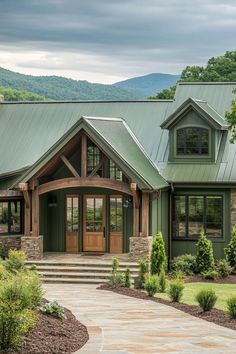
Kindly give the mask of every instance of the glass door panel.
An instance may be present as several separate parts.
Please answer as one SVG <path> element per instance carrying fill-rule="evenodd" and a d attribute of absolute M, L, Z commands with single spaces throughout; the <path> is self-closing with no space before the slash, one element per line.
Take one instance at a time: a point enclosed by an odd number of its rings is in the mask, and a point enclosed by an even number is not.
<path fill-rule="evenodd" d="M 79 199 L 78 195 L 67 195 L 66 198 L 66 252 L 71 253 L 78 253 L 79 235 Z"/>

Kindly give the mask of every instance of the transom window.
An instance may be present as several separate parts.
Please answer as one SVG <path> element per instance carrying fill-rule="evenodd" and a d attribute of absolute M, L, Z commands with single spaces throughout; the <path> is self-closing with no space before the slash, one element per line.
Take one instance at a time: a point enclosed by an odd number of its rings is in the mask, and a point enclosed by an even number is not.
<path fill-rule="evenodd" d="M 110 178 L 118 181 L 122 181 L 123 177 L 122 171 L 115 165 L 115 163 L 110 160 Z"/>
<path fill-rule="evenodd" d="M 204 231 L 209 238 L 214 237 L 218 238 L 223 236 L 223 196 L 213 195 L 176 195 L 174 198 L 174 210 L 173 233 L 173 237 L 178 238 L 194 238 L 198 237 L 201 231 Z"/>
<path fill-rule="evenodd" d="M 22 201 L 18 200 L 13 200 L 15 201 L 0 201 L 0 234 L 18 234 L 22 233 L 23 228 L 22 205 Z"/>
<path fill-rule="evenodd" d="M 209 155 L 209 130 L 204 128 L 194 127 L 185 127 L 187 128 L 182 128 L 177 130 L 177 150 L 176 148 L 177 155 L 197 155 L 204 156 Z"/>

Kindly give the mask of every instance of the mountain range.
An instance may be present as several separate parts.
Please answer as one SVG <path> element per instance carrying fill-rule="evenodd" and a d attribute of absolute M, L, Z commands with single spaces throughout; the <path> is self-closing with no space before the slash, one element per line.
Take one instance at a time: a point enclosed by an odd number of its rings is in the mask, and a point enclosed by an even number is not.
<path fill-rule="evenodd" d="M 165 88 L 168 88 L 176 83 L 176 82 L 181 77 L 178 75 L 155 73 L 143 76 L 133 78 L 110 85 L 91 83 L 87 81 L 77 80 L 70 79 L 58 76 L 37 76 L 27 75 L 11 71 L 0 67 L 0 87 L 26 91 L 45 97 L 45 99 L 56 100 L 113 100 L 142 99 L 154 95 L 161 90 Z"/>

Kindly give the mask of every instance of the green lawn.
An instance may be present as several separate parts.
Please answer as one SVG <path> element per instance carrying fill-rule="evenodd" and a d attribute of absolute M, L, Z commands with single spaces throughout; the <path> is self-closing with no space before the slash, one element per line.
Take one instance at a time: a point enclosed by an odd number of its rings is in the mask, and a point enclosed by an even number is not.
<path fill-rule="evenodd" d="M 216 294 L 218 297 L 215 307 L 219 309 L 225 310 L 226 308 L 226 301 L 230 296 L 235 295 L 236 295 L 236 284 L 220 284 L 208 283 L 204 283 L 198 282 L 200 283 L 186 283 L 185 286 L 183 296 L 181 300 L 181 302 L 192 305 L 197 305 L 197 302 L 195 300 L 195 296 L 198 291 L 204 288 L 211 288 L 215 290 Z M 167 294 L 166 293 L 162 294 L 159 293 L 155 296 L 162 298 L 166 300 L 170 300 Z"/>

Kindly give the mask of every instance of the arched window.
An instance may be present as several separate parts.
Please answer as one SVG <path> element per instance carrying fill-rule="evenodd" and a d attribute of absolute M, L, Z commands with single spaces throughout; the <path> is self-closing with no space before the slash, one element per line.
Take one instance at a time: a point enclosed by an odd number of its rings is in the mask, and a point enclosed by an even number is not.
<path fill-rule="evenodd" d="M 204 128 L 194 127 L 185 127 L 187 128 L 182 128 L 177 130 L 177 144 L 176 151 L 177 155 L 198 155 L 205 156 L 209 155 L 209 130 Z"/>

